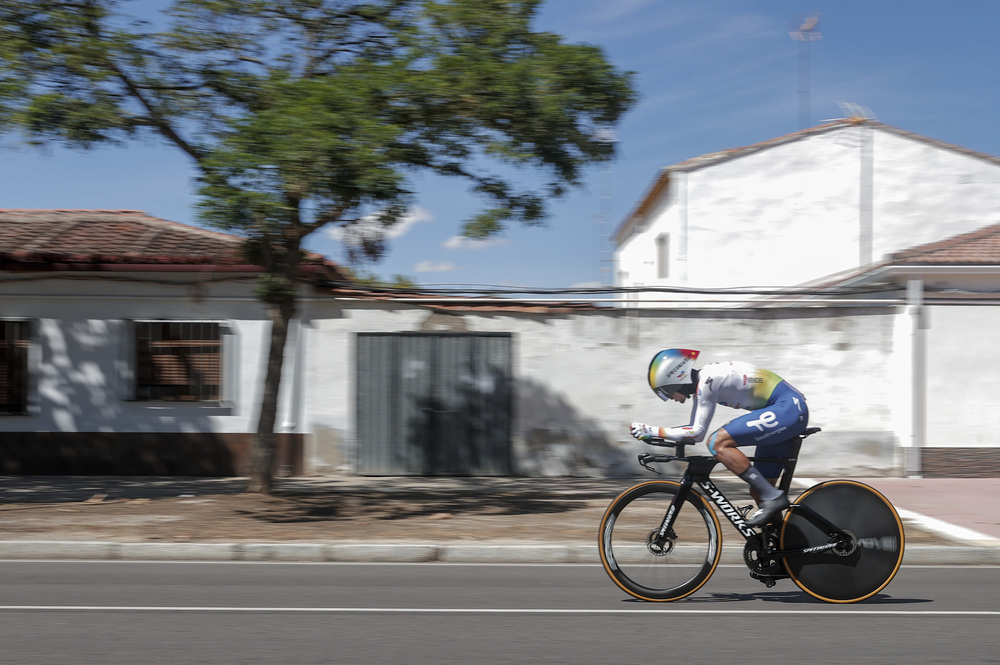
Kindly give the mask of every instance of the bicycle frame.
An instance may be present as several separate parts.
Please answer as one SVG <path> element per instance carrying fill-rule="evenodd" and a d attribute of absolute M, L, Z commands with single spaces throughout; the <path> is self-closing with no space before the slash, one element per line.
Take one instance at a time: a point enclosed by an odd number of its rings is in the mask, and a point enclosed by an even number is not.
<path fill-rule="evenodd" d="M 696 485 L 711 503 L 716 506 L 744 539 L 748 542 L 760 535 L 767 536 L 772 534 L 773 525 L 765 525 L 759 533 L 745 521 L 743 512 L 732 503 L 710 478 L 711 471 L 720 461 L 712 456 L 684 457 L 684 448 L 689 442 L 683 441 L 675 444 L 678 455 L 654 455 L 646 452 L 639 455 L 640 464 L 649 469 L 651 462 L 685 461 L 688 465 L 677 491 L 665 515 L 654 544 L 660 547 L 665 546 L 667 539 L 673 537 L 673 526 L 678 510 Z M 829 541 L 826 545 L 794 550 L 771 549 L 769 536 L 762 538 L 762 554 L 771 559 L 778 559 L 840 548 L 853 537 L 807 506 L 792 503 L 787 510 L 794 510 L 828 535 Z M 811 427 L 797 437 L 788 458 L 749 457 L 751 461 L 780 462 L 784 467 L 778 487 L 787 494 L 790 487 L 801 444 L 806 437 L 820 429 Z"/>

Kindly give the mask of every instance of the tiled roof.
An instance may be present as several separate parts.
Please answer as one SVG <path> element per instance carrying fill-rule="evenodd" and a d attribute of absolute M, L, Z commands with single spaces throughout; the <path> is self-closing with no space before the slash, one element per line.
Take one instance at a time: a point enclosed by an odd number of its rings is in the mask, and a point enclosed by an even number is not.
<path fill-rule="evenodd" d="M 890 255 L 888 265 L 911 265 L 915 264 L 932 265 L 1000 265 L 1000 224 L 995 224 L 977 230 L 935 242 L 903 250 Z"/>
<path fill-rule="evenodd" d="M 1000 224 L 995 224 L 967 233 L 958 235 L 939 241 L 906 249 L 887 256 L 884 260 L 869 265 L 857 267 L 799 285 L 814 289 L 830 289 L 879 281 L 887 270 L 910 267 L 918 274 L 921 267 L 940 266 L 966 266 L 973 267 L 1000 266 Z"/>
<path fill-rule="evenodd" d="M 97 267 L 103 265 L 184 265 L 245 266 L 250 263 L 243 251 L 244 240 L 237 236 L 207 230 L 154 217 L 140 211 L 126 210 L 38 210 L 0 209 L 0 266 L 44 269 L 53 264 Z M 318 255 L 310 254 L 303 263 L 325 267 L 340 275 L 335 265 Z"/>

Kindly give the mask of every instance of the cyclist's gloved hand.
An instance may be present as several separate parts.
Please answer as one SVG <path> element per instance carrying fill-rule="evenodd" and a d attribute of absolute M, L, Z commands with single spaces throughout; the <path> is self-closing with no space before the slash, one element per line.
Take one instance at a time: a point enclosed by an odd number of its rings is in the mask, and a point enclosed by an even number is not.
<path fill-rule="evenodd" d="M 651 438 L 659 436 L 659 427 L 653 426 L 638 422 L 634 422 L 630 424 L 630 434 L 637 439 L 645 441 Z"/>

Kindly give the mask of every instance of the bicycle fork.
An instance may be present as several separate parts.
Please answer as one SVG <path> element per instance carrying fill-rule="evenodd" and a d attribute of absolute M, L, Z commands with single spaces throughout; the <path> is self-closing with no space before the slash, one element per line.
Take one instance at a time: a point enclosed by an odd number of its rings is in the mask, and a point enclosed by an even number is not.
<path fill-rule="evenodd" d="M 686 473 L 683 477 L 660 526 L 650 537 L 650 547 L 656 546 L 661 552 L 667 546 L 668 540 L 672 544 L 677 537 L 673 527 L 678 512 L 696 483 L 703 492 L 707 499 L 719 509 L 740 533 L 745 538 L 749 539 L 756 536 L 757 532 L 744 520 L 744 512 L 732 504 L 711 480 L 708 475 L 692 474 Z"/>
<path fill-rule="evenodd" d="M 686 473 L 682 478 L 677 490 L 674 494 L 670 504 L 667 509 L 659 528 L 650 533 L 647 540 L 647 546 L 653 554 L 660 555 L 668 554 L 672 550 L 678 536 L 673 528 L 676 519 L 682 505 L 691 491 L 693 480 Z"/>

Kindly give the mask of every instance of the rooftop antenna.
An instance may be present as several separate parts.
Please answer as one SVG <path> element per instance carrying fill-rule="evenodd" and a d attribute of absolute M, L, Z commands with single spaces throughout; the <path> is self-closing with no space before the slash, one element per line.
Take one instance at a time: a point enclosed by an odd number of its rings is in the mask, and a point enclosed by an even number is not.
<path fill-rule="evenodd" d="M 611 253 L 610 222 L 612 195 L 611 159 L 603 163 L 601 167 L 601 185 L 600 210 L 596 221 L 600 227 L 599 270 L 599 280 L 602 285 L 607 285 L 606 275 L 612 272 L 613 267 L 604 264 L 613 264 L 614 258 L 606 258 Z M 598 141 L 605 144 L 612 144 L 617 143 L 617 136 L 614 130 L 609 127 L 600 127 L 593 136 Z"/>
<path fill-rule="evenodd" d="M 795 19 L 790 32 L 791 39 L 799 42 L 799 119 L 800 129 L 805 129 L 809 127 L 811 122 L 810 99 L 810 46 L 812 42 L 821 40 L 822 36 L 819 30 L 820 14 L 813 14 Z"/>
<path fill-rule="evenodd" d="M 861 119 L 868 120 L 877 120 L 877 118 L 870 108 L 866 106 L 852 102 L 844 101 L 836 101 L 836 103 L 844 115 L 844 119 L 855 120 Z"/>

